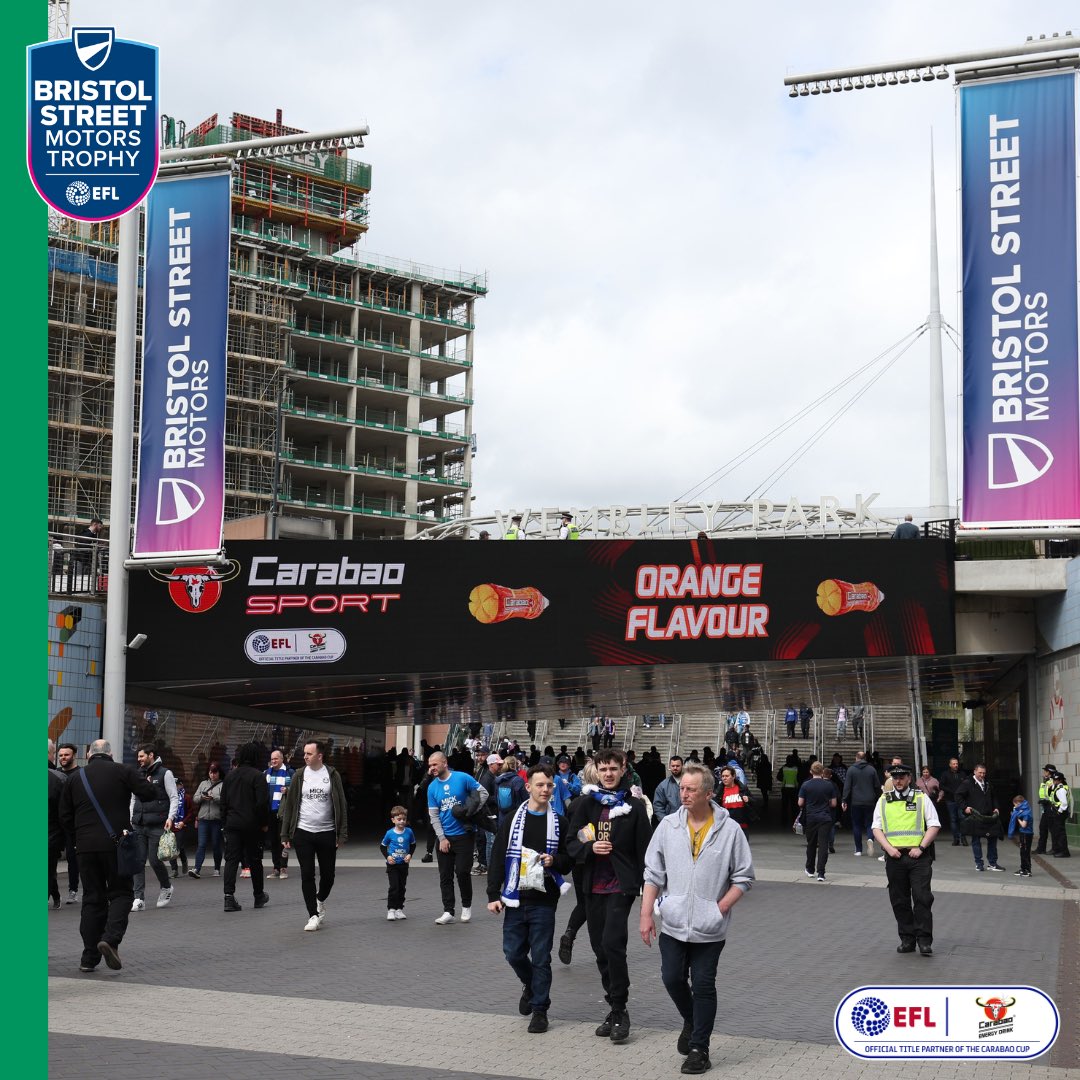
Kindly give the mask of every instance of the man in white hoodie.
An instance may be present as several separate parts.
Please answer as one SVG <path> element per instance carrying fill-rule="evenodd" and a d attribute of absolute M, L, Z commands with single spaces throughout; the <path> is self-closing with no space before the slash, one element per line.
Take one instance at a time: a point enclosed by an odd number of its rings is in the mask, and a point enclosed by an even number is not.
<path fill-rule="evenodd" d="M 712 801 L 714 777 L 703 765 L 685 763 L 679 783 L 681 807 L 663 819 L 652 836 L 645 859 L 644 885 L 639 928 L 643 942 L 649 946 L 657 935 L 662 964 L 662 981 L 684 1021 L 676 1049 L 686 1056 L 681 1073 L 700 1074 L 710 1069 L 709 1046 L 717 1008 L 716 972 L 729 927 L 731 909 L 755 880 L 750 848 L 743 832 L 726 811 Z M 657 931 L 657 914 L 662 929 Z"/>

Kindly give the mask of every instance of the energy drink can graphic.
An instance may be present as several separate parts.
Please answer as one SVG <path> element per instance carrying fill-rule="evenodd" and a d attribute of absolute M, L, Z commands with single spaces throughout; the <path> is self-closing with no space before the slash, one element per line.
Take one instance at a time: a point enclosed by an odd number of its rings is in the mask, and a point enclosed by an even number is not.
<path fill-rule="evenodd" d="M 816 598 L 819 608 L 828 616 L 842 615 L 855 611 L 874 612 L 884 600 L 884 593 L 872 582 L 853 584 L 839 579 L 831 578 L 823 581 L 818 585 Z"/>
<path fill-rule="evenodd" d="M 482 584 L 473 588 L 469 596 L 469 613 L 480 622 L 486 624 L 503 622 L 511 618 L 536 619 L 549 605 L 549 601 L 534 587 L 516 589 L 494 584 Z"/>

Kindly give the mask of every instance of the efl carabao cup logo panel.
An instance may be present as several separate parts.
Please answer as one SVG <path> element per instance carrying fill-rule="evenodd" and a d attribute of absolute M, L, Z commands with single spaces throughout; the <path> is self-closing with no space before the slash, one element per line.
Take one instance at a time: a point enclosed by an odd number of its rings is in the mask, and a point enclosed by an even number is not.
<path fill-rule="evenodd" d="M 159 164 L 158 115 L 158 50 L 153 46 L 115 38 L 113 28 L 74 28 L 71 38 L 30 46 L 28 52 L 27 160 L 30 176 L 41 197 L 64 216 L 91 222 L 115 219 L 140 203 L 154 182 Z"/>

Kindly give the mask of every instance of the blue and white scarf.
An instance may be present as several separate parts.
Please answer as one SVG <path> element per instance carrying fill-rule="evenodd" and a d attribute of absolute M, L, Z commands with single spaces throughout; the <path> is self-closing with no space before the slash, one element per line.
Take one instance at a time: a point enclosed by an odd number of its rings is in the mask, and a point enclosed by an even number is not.
<path fill-rule="evenodd" d="M 520 903 L 520 884 L 519 880 L 522 855 L 522 841 L 528 806 L 526 801 L 520 805 L 514 813 L 510 828 L 505 859 L 504 884 L 501 896 L 502 902 L 508 907 L 518 907 Z M 558 851 L 560 835 L 558 817 L 549 805 L 546 816 L 546 854 L 554 856 Z M 552 878 L 561 896 L 570 890 L 572 884 L 551 868 L 545 868 L 545 875 Z"/>
<path fill-rule="evenodd" d="M 614 791 L 608 791 L 597 786 L 588 784 L 582 786 L 581 795 L 589 795 L 603 806 L 607 806 L 609 819 L 629 814 L 632 808 L 625 800 L 628 792 L 621 788 Z"/>

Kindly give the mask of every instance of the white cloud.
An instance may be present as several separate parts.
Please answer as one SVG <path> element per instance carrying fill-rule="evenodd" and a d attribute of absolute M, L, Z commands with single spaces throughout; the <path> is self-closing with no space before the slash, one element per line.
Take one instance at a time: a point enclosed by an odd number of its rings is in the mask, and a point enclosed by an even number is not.
<path fill-rule="evenodd" d="M 1025 6 L 978 0 L 795 5 L 774 0 L 738 8 L 709 2 L 510 5 L 485 0 L 454 11 L 433 3 L 263 3 L 257 11 L 198 0 L 179 8 L 117 0 L 78 0 L 77 24 L 116 26 L 120 35 L 160 44 L 164 108 L 192 125 L 213 111 L 254 113 L 315 130 L 368 121 L 372 134 L 360 156 L 374 166 L 371 251 L 443 266 L 489 271 L 491 294 L 477 305 L 475 511 L 521 506 L 665 501 L 694 486 L 764 433 L 917 326 L 928 311 L 928 149 L 935 130 L 943 313 L 957 325 L 954 94 L 949 82 L 791 100 L 781 82 L 787 73 L 1019 44 L 1028 33 L 1068 29 L 1076 8 L 1056 0 L 1039 5 L 1037 25 Z M 776 498 L 881 491 L 880 506 L 925 506 L 928 348 L 925 337 L 769 492 Z M 721 484 L 714 497 L 742 498 L 822 422 L 818 414 Z M 947 347 L 945 375 L 951 437 L 955 435 L 955 358 Z"/>

